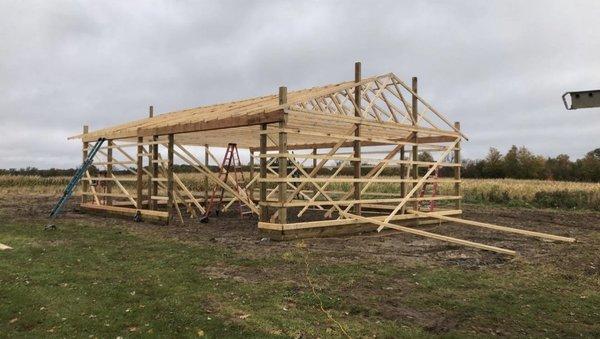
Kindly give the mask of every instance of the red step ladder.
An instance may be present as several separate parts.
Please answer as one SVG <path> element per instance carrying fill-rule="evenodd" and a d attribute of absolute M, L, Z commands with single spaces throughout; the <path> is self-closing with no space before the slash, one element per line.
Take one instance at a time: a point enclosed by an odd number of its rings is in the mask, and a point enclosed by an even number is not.
<path fill-rule="evenodd" d="M 245 185 L 243 172 L 238 150 L 236 143 L 229 143 L 221 165 L 220 164 L 218 179 L 227 184 L 230 173 L 234 180 L 234 189 L 239 193 L 248 196 L 244 189 Z M 200 219 L 201 222 L 208 222 L 209 217 L 213 211 L 218 216 L 222 205 L 225 189 L 219 185 L 215 185 L 214 187 L 204 215 Z M 241 219 L 244 214 L 252 213 L 244 211 L 244 205 L 241 200 L 238 199 L 238 207 Z M 216 194 L 218 189 L 220 189 L 220 194 L 217 200 Z"/>
<path fill-rule="evenodd" d="M 427 196 L 433 198 L 439 193 L 438 188 L 438 182 L 436 181 L 434 182 L 425 182 L 422 186 L 419 195 L 420 198 L 423 198 L 427 192 L 427 188 L 431 187 L 431 195 Z M 436 207 L 436 199 L 432 199 L 428 201 L 427 200 L 419 201 L 419 207 L 428 207 L 428 212 L 433 212 Z M 438 166 L 433 173 L 429 178 L 437 180 L 439 172 L 440 166 Z"/>

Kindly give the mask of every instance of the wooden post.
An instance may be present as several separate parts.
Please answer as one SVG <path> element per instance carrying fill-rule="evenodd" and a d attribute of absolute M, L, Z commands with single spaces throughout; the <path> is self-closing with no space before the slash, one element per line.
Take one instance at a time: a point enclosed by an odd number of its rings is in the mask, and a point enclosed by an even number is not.
<path fill-rule="evenodd" d="M 148 175 L 147 189 L 148 201 L 148 208 L 153 210 L 153 202 L 152 198 L 153 192 L 153 186 L 154 182 L 151 180 L 154 178 L 154 174 L 152 170 L 154 147 L 154 145 L 148 145 L 148 171 L 152 175 Z M 149 118 L 153 118 L 154 114 L 154 110 L 152 104 L 149 107 Z M 150 140 L 154 141 L 153 138 Z"/>
<path fill-rule="evenodd" d="M 208 207 L 209 183 L 208 177 L 205 173 L 204 178 L 204 206 L 206 208 Z M 205 153 L 204 165 L 205 163 L 206 168 L 209 168 L 209 145 L 205 143 L 204 147 Z"/>
<path fill-rule="evenodd" d="M 89 190 L 89 183 L 85 178 L 82 183 L 82 196 L 81 201 L 82 203 L 86 203 L 86 195 L 85 195 Z M 88 153 L 89 142 L 85 141 L 84 141 L 82 145 L 82 154 L 83 162 L 87 159 Z M 89 131 L 89 126 L 87 125 L 83 125 L 83 134 L 87 134 Z"/>
<path fill-rule="evenodd" d="M 169 133 L 168 138 L 168 148 L 167 179 L 167 191 L 168 199 L 167 203 L 168 217 L 168 222 L 170 223 L 173 215 L 174 195 L 173 191 L 174 187 L 173 182 L 173 171 L 174 149 L 174 135 Z"/>
<path fill-rule="evenodd" d="M 418 121 L 418 100 L 417 96 L 413 94 L 412 97 L 412 111 L 411 109 L 412 117 L 412 125 L 417 127 Z M 418 144 L 417 146 L 418 137 L 417 132 L 413 132 L 413 141 L 415 144 L 412 148 L 412 161 L 418 161 Z M 413 163 L 412 168 L 412 179 L 419 180 L 418 165 Z M 417 93 L 418 82 L 417 77 L 412 77 L 412 92 Z M 419 211 L 419 201 L 415 201 L 413 207 L 415 211 Z M 419 225 L 419 219 L 416 219 L 416 224 Z M 413 187 L 418 183 L 414 182 Z M 414 196 L 419 196 L 416 192 Z"/>
<path fill-rule="evenodd" d="M 143 144 L 143 137 L 138 137 L 137 142 L 138 142 L 137 151 L 137 178 L 136 182 L 137 194 L 136 193 L 137 199 L 137 204 L 136 209 L 142 209 L 143 199 L 143 149 L 144 151 Z"/>
<path fill-rule="evenodd" d="M 400 194 L 403 199 L 406 194 L 406 182 L 401 182 L 400 185 Z M 399 169 L 400 167 L 400 179 L 405 179 L 406 165 L 402 163 L 401 163 Z M 399 158 L 401 161 L 405 160 L 405 148 L 406 147 L 402 146 L 399 153 Z M 405 214 L 405 209 L 404 206 L 401 210 L 401 214 Z"/>
<path fill-rule="evenodd" d="M 353 157 L 360 159 L 353 162 L 354 168 L 354 179 L 361 179 L 361 145 L 360 140 L 353 140 Z M 362 117 L 361 112 L 361 86 L 357 85 L 354 92 L 356 105 L 355 110 L 355 117 Z M 361 186 L 362 186 L 360 182 L 354 182 L 354 200 L 361 201 Z M 355 82 L 358 83 L 361 81 L 361 63 L 356 61 L 355 66 Z M 361 203 L 354 204 L 354 213 L 357 215 L 361 215 Z M 360 131 L 361 125 L 357 122 L 355 132 L 355 137 L 360 137 Z"/>
<path fill-rule="evenodd" d="M 278 170 L 280 179 L 287 179 L 287 167 L 288 163 L 286 157 L 283 156 L 278 158 Z M 287 154 L 287 132 L 279 132 L 279 138 L 278 145 L 280 154 Z M 287 202 L 287 182 L 279 182 L 279 201 L 282 205 Z M 281 206 L 280 205 L 278 214 L 279 218 L 279 223 L 283 224 L 287 224 L 287 207 Z M 287 104 L 287 87 L 279 87 L 279 105 Z M 285 114 L 283 120 L 279 124 L 279 128 L 282 129 L 286 128 L 287 120 L 287 114 Z"/>
<path fill-rule="evenodd" d="M 250 173 L 250 182 L 254 177 L 255 173 L 254 168 L 254 151 L 250 149 L 249 169 Z M 254 200 L 254 184 L 250 184 L 252 185 L 248 188 L 250 191 L 250 200 Z"/>
<path fill-rule="evenodd" d="M 454 179 L 459 181 L 454 184 L 454 195 L 459 196 L 462 194 L 461 189 L 461 167 L 457 165 L 454 169 Z M 455 147 L 454 156 L 454 160 L 456 164 L 461 164 L 461 151 L 460 140 Z M 462 207 L 462 199 L 456 199 L 455 202 L 455 209 L 460 210 Z M 460 131 L 460 122 L 454 122 L 454 126 L 456 130 Z"/>
<path fill-rule="evenodd" d="M 154 135 L 152 139 L 154 143 L 151 147 L 152 147 L 151 169 L 152 177 L 157 179 L 159 176 L 159 165 L 158 161 L 159 157 L 158 158 L 159 152 L 159 146 L 156 142 L 158 141 L 158 136 Z M 158 181 L 151 181 L 151 188 L 149 200 L 150 208 L 154 210 L 158 209 L 157 201 L 152 199 L 152 196 L 158 196 Z"/>
<path fill-rule="evenodd" d="M 313 161 L 313 171 L 317 166 L 317 160 L 319 159 L 314 158 Z M 314 198 L 317 195 L 318 191 L 315 187 L 312 193 Z M 317 148 L 313 148 L 313 155 L 317 155 Z M 318 173 L 314 173 L 314 176 L 315 178 L 318 177 Z"/>
<path fill-rule="evenodd" d="M 112 185 L 113 183 L 111 179 L 113 175 L 113 164 L 112 166 L 113 158 L 113 144 L 114 144 L 112 139 L 107 140 L 107 160 L 106 173 L 106 177 L 110 179 L 105 182 L 106 192 L 107 194 L 111 194 L 112 192 Z M 112 200 L 113 200 L 111 196 L 107 195 L 105 201 L 106 201 L 106 205 L 112 206 Z"/>
<path fill-rule="evenodd" d="M 265 222 L 269 222 L 268 210 L 268 206 L 264 205 L 267 199 L 267 183 L 261 181 L 260 184 L 259 209 L 260 207 L 260 221 Z M 266 157 L 267 141 L 267 134 L 260 134 L 260 178 L 265 180 L 267 172 L 267 161 Z M 260 131 L 267 131 L 267 124 L 261 124 Z"/>

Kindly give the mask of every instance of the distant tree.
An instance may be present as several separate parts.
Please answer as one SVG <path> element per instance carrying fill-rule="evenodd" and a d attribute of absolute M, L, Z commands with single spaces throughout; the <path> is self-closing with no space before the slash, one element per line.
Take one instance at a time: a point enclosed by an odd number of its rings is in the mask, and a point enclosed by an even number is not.
<path fill-rule="evenodd" d="M 504 172 L 506 177 L 513 178 L 520 178 L 520 171 L 518 159 L 517 154 L 519 149 L 513 144 L 509 150 L 504 157 Z"/>
<path fill-rule="evenodd" d="M 520 176 L 516 178 L 529 179 L 545 179 L 545 160 L 543 156 L 535 155 L 523 146 L 518 149 L 517 155 L 518 167 Z"/>
<path fill-rule="evenodd" d="M 489 151 L 488 154 L 484 160 L 482 166 L 482 176 L 488 178 L 504 178 L 505 176 L 504 159 L 501 153 L 497 149 L 492 147 Z"/>
<path fill-rule="evenodd" d="M 463 160 L 462 162 L 462 166 L 463 168 L 461 172 L 461 176 L 465 178 L 482 178 L 483 167 L 485 163 L 483 160 Z"/>
<path fill-rule="evenodd" d="M 565 154 L 561 154 L 554 158 L 548 158 L 545 165 L 546 177 L 549 179 L 562 181 L 567 180 L 575 180 L 574 165 L 570 160 L 569 156 Z"/>
<path fill-rule="evenodd" d="M 595 150 L 588 152 L 584 158 L 577 161 L 579 169 L 579 176 L 581 180 L 588 181 L 592 181 L 596 182 L 600 181 L 600 148 L 595 149 Z"/>

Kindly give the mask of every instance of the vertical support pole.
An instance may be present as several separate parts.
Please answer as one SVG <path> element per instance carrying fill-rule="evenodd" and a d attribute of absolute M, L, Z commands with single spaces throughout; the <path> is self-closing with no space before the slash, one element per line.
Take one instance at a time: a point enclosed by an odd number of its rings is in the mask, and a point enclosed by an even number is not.
<path fill-rule="evenodd" d="M 114 143 L 112 139 L 107 140 L 107 157 L 106 176 L 108 180 L 105 182 L 106 190 L 107 195 L 105 200 L 107 205 L 112 206 L 112 198 L 110 195 L 112 192 L 112 187 L 113 183 L 112 179 L 113 171 L 113 164 L 112 166 L 113 158 L 113 147 Z"/>
<path fill-rule="evenodd" d="M 174 135 L 169 133 L 168 138 L 168 154 L 167 159 L 168 157 L 167 170 L 167 191 L 168 199 L 167 203 L 168 217 L 168 221 L 170 224 L 173 214 L 174 201 L 174 197 L 173 188 L 174 188 L 173 181 L 173 164 L 174 156 L 173 158 L 174 150 Z"/>
<path fill-rule="evenodd" d="M 461 168 L 461 166 L 454 167 L 454 179 L 459 181 L 454 184 L 454 195 L 459 196 L 462 194 L 461 189 Z M 456 164 L 461 164 L 461 146 L 459 141 L 455 147 L 454 156 L 454 160 Z M 462 207 L 462 199 L 455 200 L 455 209 L 460 210 Z M 460 122 L 454 122 L 454 126 L 456 130 L 460 131 Z"/>
<path fill-rule="evenodd" d="M 143 144 L 143 137 L 138 137 L 137 140 L 138 145 L 137 146 L 137 178 L 136 182 L 137 194 L 137 204 L 136 209 L 142 209 L 143 199 L 143 149 L 144 151 Z"/>
<path fill-rule="evenodd" d="M 405 179 L 406 168 L 407 168 L 405 164 L 401 163 L 399 167 L 400 173 L 400 179 Z M 402 198 L 404 198 L 406 194 L 406 182 L 401 182 L 400 185 L 400 194 Z M 399 156 L 399 160 L 404 161 L 405 159 L 405 147 L 403 146 L 402 145 Z M 405 214 L 405 207 L 403 206 L 401 210 L 401 214 Z"/>
<path fill-rule="evenodd" d="M 279 182 L 279 203 L 283 204 L 278 208 L 279 224 L 287 224 L 287 207 L 282 206 L 287 202 L 287 182 Z M 288 162 L 286 156 L 280 156 L 278 160 L 278 170 L 280 179 L 287 179 L 287 172 Z M 279 132 L 279 139 L 278 143 L 279 151 L 281 155 L 287 154 L 287 132 Z M 279 87 L 279 105 L 283 105 L 287 103 L 287 87 Z M 287 122 L 287 114 L 284 114 L 283 121 L 279 121 L 279 128 L 282 129 L 286 128 Z"/>
<path fill-rule="evenodd" d="M 353 157 L 358 159 L 353 162 L 354 168 L 354 179 L 361 179 L 361 145 L 360 140 L 353 140 Z M 361 111 L 361 99 L 362 95 L 361 91 L 361 86 L 357 85 L 354 92 L 356 105 L 355 110 L 355 117 L 362 117 Z M 362 186 L 360 182 L 354 182 L 354 200 L 361 200 L 361 186 Z M 361 81 L 361 63 L 356 61 L 355 66 L 355 82 L 358 83 Z M 354 206 L 354 213 L 357 215 L 361 215 L 361 204 L 357 202 Z M 357 122 L 354 137 L 360 137 L 361 124 Z"/>
<path fill-rule="evenodd" d="M 255 173 L 254 164 L 254 151 L 250 149 L 249 169 L 250 173 L 250 182 L 254 177 Z M 254 183 L 252 183 L 248 189 L 250 190 L 250 200 L 254 201 Z"/>
<path fill-rule="evenodd" d="M 154 149 L 153 144 L 149 145 L 148 146 L 148 171 L 151 175 L 148 175 L 147 189 L 148 201 L 148 209 L 153 209 L 153 202 L 152 198 L 153 192 L 153 182 L 154 174 L 152 170 L 152 164 Z M 154 114 L 153 106 L 151 104 L 149 107 L 149 118 L 152 118 Z M 153 141 L 153 138 L 149 139 Z"/>
<path fill-rule="evenodd" d="M 159 152 L 159 146 L 156 142 L 158 141 L 158 136 L 154 135 L 152 139 L 154 143 L 152 146 L 152 154 L 151 167 L 152 179 L 158 179 L 159 175 L 159 165 L 158 161 L 159 157 L 158 158 Z M 151 198 L 158 195 L 158 181 L 154 180 L 155 181 L 151 181 L 151 191 L 149 199 L 150 205 L 150 209 L 154 210 L 158 209 L 157 201 Z"/>
<path fill-rule="evenodd" d="M 265 179 L 267 174 L 267 161 L 266 157 L 267 141 L 267 134 L 260 134 L 260 176 L 261 180 L 260 185 L 260 197 L 259 195 L 260 221 L 263 222 L 269 222 L 268 210 L 268 206 L 265 205 L 267 200 L 267 183 L 262 181 L 262 179 Z M 267 128 L 267 124 L 261 124 L 260 128 L 261 132 L 266 132 Z"/>
<path fill-rule="evenodd" d="M 317 160 L 315 157 L 313 160 L 313 167 L 312 165 L 313 171 L 317 166 Z M 318 191 L 316 187 L 315 187 L 312 193 L 313 197 L 317 195 L 318 193 Z M 317 155 L 317 148 L 313 148 L 313 155 Z M 318 177 L 318 173 L 315 173 L 314 176 L 315 178 Z"/>
<path fill-rule="evenodd" d="M 204 198 L 205 208 L 207 208 L 208 207 L 209 183 L 208 177 L 205 173 L 204 178 Z M 209 145 L 205 143 L 204 148 L 205 152 L 205 156 L 204 163 L 207 168 L 209 168 Z"/>
<path fill-rule="evenodd" d="M 89 183 L 87 179 L 84 179 L 82 183 L 82 196 L 81 201 L 82 203 L 86 203 L 87 198 L 86 193 L 88 193 L 89 189 Z M 82 145 L 82 154 L 83 162 L 87 159 L 88 153 L 89 143 L 90 142 L 84 141 Z M 83 134 L 87 134 L 89 131 L 89 126 L 87 125 L 83 125 Z"/>
<path fill-rule="evenodd" d="M 416 127 L 418 124 L 418 98 L 414 93 L 412 96 L 412 107 L 411 111 L 412 115 L 412 125 Z M 417 132 L 413 132 L 413 141 L 415 144 L 412 148 L 412 161 L 414 162 L 418 161 L 418 136 Z M 418 165 L 413 163 L 412 168 L 412 177 L 415 181 L 413 183 L 413 187 L 416 185 L 416 180 L 419 180 Z M 418 82 L 417 77 L 412 77 L 412 91 L 417 94 Z M 419 201 L 414 201 L 414 210 L 419 210 Z M 419 219 L 416 219 L 416 224 L 419 225 Z M 415 193 L 415 197 L 419 195 Z"/>

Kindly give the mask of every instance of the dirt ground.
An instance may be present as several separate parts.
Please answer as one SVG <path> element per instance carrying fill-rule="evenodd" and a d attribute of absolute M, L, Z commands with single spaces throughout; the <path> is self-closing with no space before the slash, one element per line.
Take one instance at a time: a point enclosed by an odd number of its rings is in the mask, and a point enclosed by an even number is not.
<path fill-rule="evenodd" d="M 589 237 L 589 233 L 600 232 L 600 213 L 583 211 L 544 210 L 475 205 L 464 205 L 464 218 L 507 226 L 577 238 L 577 243 L 552 242 L 508 233 L 496 232 L 472 226 L 447 223 L 418 227 L 427 231 L 514 250 L 520 254 L 516 258 L 501 254 L 461 246 L 393 231 L 331 238 L 324 238 L 277 242 L 264 238 L 257 228 L 255 219 L 240 220 L 235 214 L 213 218 L 207 223 L 192 222 L 184 226 L 166 226 L 77 213 L 75 205 L 72 201 L 56 224 L 60 227 L 61 220 L 84 220 L 99 227 L 106 225 L 118 225 L 126 227 L 133 232 L 139 232 L 157 237 L 173 238 L 183 242 L 227 248 L 248 258 L 264 259 L 276 255 L 281 255 L 298 249 L 299 244 L 306 249 L 312 265 L 370 263 L 383 264 L 392 262 L 397 266 L 427 265 L 433 267 L 460 267 L 467 270 L 496 267 L 500 268 L 518 261 L 536 265 L 550 265 L 564 270 L 565 274 L 599 275 L 600 256 L 597 251 L 600 245 L 598 237 Z M 403 306 L 402 299 L 414 287 L 403 281 L 397 281 L 399 291 L 382 303 L 375 305 L 366 305 L 377 309 L 384 318 L 391 320 L 413 318 L 424 328 L 435 333 L 443 333 L 456 327 L 456 319 L 441 314 L 431 315 Z M 304 272 L 293 267 L 280 267 L 276 270 L 252 266 L 226 266 L 216 262 L 214 266 L 199 268 L 203 273 L 216 278 L 226 278 L 244 282 L 258 282 L 266 280 L 284 281 L 289 280 L 297 282 L 305 280 Z M 0 210 L 18 220 L 42 220 L 51 208 L 57 197 L 51 196 L 27 196 L 22 198 L 6 197 L 0 198 Z M 390 291 L 372 288 L 373 283 L 367 275 L 363 281 L 353 285 L 352 290 L 338 292 L 347 294 L 347 302 L 361 305 L 372 303 L 374 293 L 384 297 Z"/>
<path fill-rule="evenodd" d="M 284 253 L 301 242 L 307 246 L 312 254 L 323 260 L 350 261 L 367 258 L 372 260 L 401 262 L 415 260 L 434 265 L 456 265 L 473 268 L 491 265 L 500 265 L 516 258 L 394 231 L 375 232 L 348 236 L 306 239 L 294 241 L 269 241 L 256 227 L 256 218 L 241 219 L 234 213 L 213 217 L 206 224 L 188 220 L 187 225 L 167 226 L 78 213 L 74 197 L 56 223 L 63 219 L 85 219 L 98 225 L 107 224 L 125 225 L 131 229 L 149 231 L 160 237 L 172 237 L 182 241 L 200 243 L 218 243 L 249 255 L 260 257 L 278 252 Z M 552 262 L 572 269 L 580 265 L 588 267 L 590 263 L 570 262 L 564 251 L 570 252 L 575 245 L 582 252 L 599 246 L 587 237 L 588 233 L 600 230 L 600 213 L 588 211 L 545 210 L 481 205 L 463 205 L 463 218 L 506 226 L 576 238 L 577 242 L 573 244 L 542 240 L 510 233 L 498 232 L 467 225 L 447 223 L 419 226 L 421 230 L 514 250 L 520 255 L 515 259 L 533 262 Z M 43 218 L 53 206 L 58 197 L 32 195 L 23 197 L 4 197 L 0 199 L 0 209 L 17 218 Z"/>

